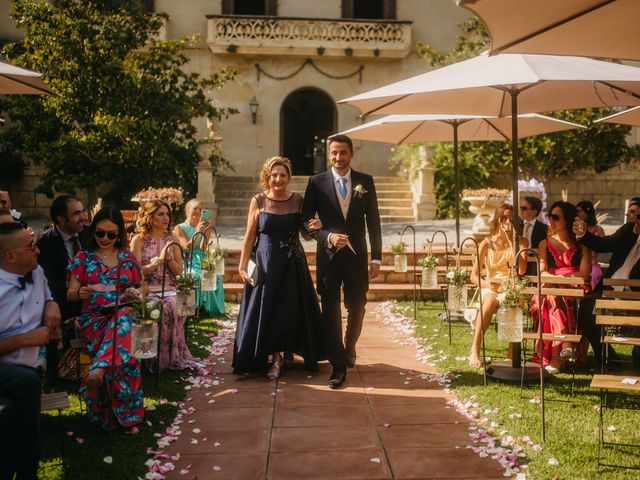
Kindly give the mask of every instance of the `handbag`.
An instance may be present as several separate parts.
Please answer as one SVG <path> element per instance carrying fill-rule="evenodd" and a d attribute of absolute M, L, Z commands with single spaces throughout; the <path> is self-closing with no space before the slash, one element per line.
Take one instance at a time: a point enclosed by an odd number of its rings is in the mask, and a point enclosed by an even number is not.
<path fill-rule="evenodd" d="M 479 286 L 475 291 L 471 300 L 466 307 L 463 312 L 464 319 L 469 322 L 472 328 L 475 326 L 475 321 L 477 317 L 477 314 L 480 308 L 480 304 L 479 297 L 481 288 Z"/>
<path fill-rule="evenodd" d="M 258 267 L 256 263 L 253 258 L 250 258 L 248 262 L 247 269 L 247 273 L 249 277 L 249 283 L 253 286 L 254 286 L 258 283 L 259 277 Z"/>

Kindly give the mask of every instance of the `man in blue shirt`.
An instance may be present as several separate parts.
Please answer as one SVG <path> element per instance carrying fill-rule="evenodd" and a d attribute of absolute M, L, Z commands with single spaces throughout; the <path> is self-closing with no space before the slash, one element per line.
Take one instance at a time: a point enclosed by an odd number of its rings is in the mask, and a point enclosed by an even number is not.
<path fill-rule="evenodd" d="M 61 316 L 58 305 L 52 299 L 43 270 L 37 263 L 38 249 L 32 236 L 17 222 L 0 224 L 0 433 L 0 478 L 12 478 L 15 472 L 18 479 L 37 479 L 40 437 L 40 405 L 41 385 L 40 380 L 33 367 L 36 363 L 39 346 L 46 344 L 50 331 L 59 326 Z"/>

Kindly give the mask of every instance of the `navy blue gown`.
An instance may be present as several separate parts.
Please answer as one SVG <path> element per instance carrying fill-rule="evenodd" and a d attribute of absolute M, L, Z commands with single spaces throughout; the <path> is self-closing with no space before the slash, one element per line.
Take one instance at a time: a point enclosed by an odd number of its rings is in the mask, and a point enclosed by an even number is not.
<path fill-rule="evenodd" d="M 321 327 L 322 317 L 306 259 L 299 237 L 302 196 L 294 192 L 288 200 L 274 201 L 262 193 L 255 196 L 259 206 L 258 239 L 254 252 L 259 274 L 258 281 L 255 286 L 245 285 L 239 313 L 234 347 L 233 366 L 235 374 L 266 372 L 269 366 L 268 357 L 275 352 L 292 352 L 304 357 L 306 370 L 317 371 L 317 361 L 321 359 L 322 331 Z"/>

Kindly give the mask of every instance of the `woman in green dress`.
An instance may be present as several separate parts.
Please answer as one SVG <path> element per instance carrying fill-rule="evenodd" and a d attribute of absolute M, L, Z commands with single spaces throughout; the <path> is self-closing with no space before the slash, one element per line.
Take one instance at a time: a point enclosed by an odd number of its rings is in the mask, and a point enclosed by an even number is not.
<path fill-rule="evenodd" d="M 186 219 L 184 223 L 177 225 L 174 230 L 175 235 L 187 253 L 191 250 L 193 236 L 198 232 L 202 232 L 206 234 L 206 239 L 203 243 L 200 234 L 196 239 L 196 243 L 193 247 L 193 258 L 191 262 L 191 272 L 198 276 L 200 275 L 201 261 L 203 249 L 204 245 L 208 244 L 211 236 L 212 230 L 207 228 L 212 225 L 211 220 L 207 218 L 203 219 L 203 204 L 196 199 L 191 199 L 185 206 Z M 223 275 L 218 275 L 216 281 L 217 288 L 213 291 L 196 292 L 200 299 L 200 304 L 207 315 L 219 315 L 225 313 L 224 295 L 223 286 Z"/>

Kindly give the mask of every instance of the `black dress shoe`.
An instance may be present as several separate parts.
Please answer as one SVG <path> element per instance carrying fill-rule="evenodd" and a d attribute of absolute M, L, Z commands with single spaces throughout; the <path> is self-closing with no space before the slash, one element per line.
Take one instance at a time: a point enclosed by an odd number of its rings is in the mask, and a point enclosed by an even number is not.
<path fill-rule="evenodd" d="M 346 363 L 348 368 L 354 368 L 356 363 L 356 354 L 355 352 L 351 354 L 347 353 L 346 359 Z"/>
<path fill-rule="evenodd" d="M 335 389 L 339 388 L 344 381 L 346 380 L 346 372 L 334 369 L 330 377 L 328 384 L 330 388 Z"/>

